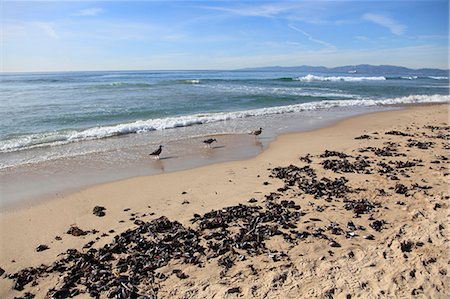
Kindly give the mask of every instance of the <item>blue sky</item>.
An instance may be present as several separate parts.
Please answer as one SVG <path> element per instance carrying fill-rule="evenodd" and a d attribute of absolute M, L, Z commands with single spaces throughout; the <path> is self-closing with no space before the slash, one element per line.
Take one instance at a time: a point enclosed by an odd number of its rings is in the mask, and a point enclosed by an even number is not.
<path fill-rule="evenodd" d="M 448 68 L 449 22 L 448 0 L 404 1 L 368 1 L 194 1 L 95 1 L 1 1 L 1 12 L 2 71 L 116 70 L 181 69 L 233 69 L 246 67 L 311 65 L 336 66 L 354 64 L 389 64 L 416 68 L 427 67 Z"/>

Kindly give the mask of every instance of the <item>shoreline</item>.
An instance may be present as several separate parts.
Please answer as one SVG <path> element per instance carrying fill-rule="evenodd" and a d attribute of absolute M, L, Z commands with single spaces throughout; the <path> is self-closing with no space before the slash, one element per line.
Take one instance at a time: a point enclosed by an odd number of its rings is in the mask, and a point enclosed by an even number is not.
<path fill-rule="evenodd" d="M 254 153 L 248 154 L 249 148 L 245 149 L 246 153 L 243 158 L 239 157 L 231 158 L 227 155 L 223 160 L 216 162 L 212 161 L 184 168 L 166 170 L 160 164 L 161 160 L 150 160 L 147 162 L 160 165 L 153 169 L 159 168 L 162 170 L 146 174 L 134 174 L 128 169 L 124 171 L 130 174 L 123 177 L 116 178 L 112 177 L 103 181 L 90 183 L 84 183 L 74 186 L 66 186 L 64 189 L 52 190 L 45 192 L 37 196 L 26 196 L 27 198 L 11 203 L 0 203 L 3 212 L 9 212 L 32 208 L 36 206 L 44 204 L 49 201 L 57 200 L 61 198 L 69 197 L 75 194 L 94 188 L 136 179 L 164 175 L 174 173 L 182 173 L 188 171 L 229 163 L 236 163 L 250 161 L 257 158 L 265 152 L 269 150 L 272 144 L 276 143 L 281 138 L 289 138 L 289 136 L 294 136 L 307 133 L 311 134 L 332 128 L 348 121 L 354 120 L 356 122 L 361 118 L 378 114 L 390 113 L 423 107 L 436 106 L 450 106 L 446 103 L 421 103 L 417 104 L 404 104 L 391 106 L 389 110 L 362 112 L 355 115 L 345 116 L 335 120 L 326 122 L 323 126 L 315 127 L 311 129 L 290 131 L 273 136 L 267 137 L 263 137 L 262 143 L 259 138 L 254 140 L 260 150 L 256 152 L 250 149 Z M 247 134 L 213 134 L 205 136 L 190 138 L 193 140 L 202 140 L 207 137 L 222 136 L 228 137 L 231 140 L 236 137 L 245 137 Z M 237 147 L 242 149 L 242 142 Z M 26 168 L 31 165 L 21 165 Z M 219 149 L 223 146 L 219 144 Z M 169 159 L 174 158 L 169 155 Z"/>
<path fill-rule="evenodd" d="M 95 229 L 105 234 L 112 229 L 118 233 L 130 228 L 134 217 L 147 221 L 164 215 L 173 220 L 177 220 L 184 225 L 191 225 L 189 221 L 194 213 L 202 214 L 211 210 L 245 202 L 252 197 L 259 202 L 264 201 L 264 196 L 283 187 L 283 181 L 275 181 L 269 177 L 269 169 L 280 166 L 285 167 L 293 163 L 300 166 L 299 157 L 308 154 L 316 156 L 328 149 L 349 152 L 365 145 L 368 141 L 364 139 L 358 140 L 354 138 L 364 134 L 375 136 L 374 132 L 392 130 L 404 130 L 406 126 L 416 125 L 420 127 L 436 119 L 440 121 L 448 122 L 448 104 L 433 104 L 409 107 L 394 111 L 370 113 L 342 120 L 330 126 L 312 131 L 279 135 L 261 154 L 248 160 L 226 162 L 204 166 L 197 168 L 151 176 L 137 177 L 94 186 L 68 195 L 56 196 L 31 207 L 24 206 L 16 209 L 0 212 L 2 238 L 8 243 L 2 242 L 1 259 L 1 266 L 8 274 L 28 266 L 37 266 L 42 263 L 50 264 L 56 255 L 70 248 L 81 249 L 86 242 L 95 240 L 95 234 L 77 238 L 64 234 L 70 226 L 76 225 L 85 230 Z M 0 296 L 6 297 L 19 294 L 11 289 L 11 280 L 0 279 Z M 100 218 L 92 215 L 92 208 L 97 205 L 106 207 L 106 215 Z M 96 248 L 111 241 L 111 237 L 105 237 L 96 241 Z M 35 248 L 40 244 L 46 244 L 51 248 L 42 252 L 36 252 Z M 420 200 L 408 211 L 417 211 L 417 207 L 422 201 L 422 194 L 416 200 Z M 169 287 L 179 284 L 170 279 L 165 285 Z M 301 209 L 307 211 L 307 203 L 300 200 Z M 446 186 L 433 185 L 438 191 Z M 63 240 L 55 240 L 55 236 L 60 236 Z M 381 145 L 382 141 L 371 140 Z M 293 193 L 286 198 L 295 198 Z M 352 178 L 358 174 L 348 174 Z M 402 178 L 401 182 L 408 179 Z M 382 203 L 388 205 L 394 203 Z"/>
<path fill-rule="evenodd" d="M 357 116 L 385 111 L 402 109 L 403 105 L 396 105 L 387 107 L 367 107 L 348 111 L 342 110 L 319 111 L 304 115 L 286 115 L 281 131 L 275 129 L 273 123 L 269 128 L 265 127 L 263 134 L 256 139 L 243 133 L 229 134 L 224 133 L 204 135 L 169 141 L 164 149 L 162 159 L 156 162 L 148 157 L 146 151 L 152 150 L 142 146 L 133 146 L 129 148 L 119 148 L 115 151 L 109 150 L 104 153 L 93 153 L 22 165 L 0 171 L 0 177 L 3 183 L 1 208 L 9 210 L 22 206 L 30 206 L 56 196 L 65 196 L 94 186 L 142 176 L 148 176 L 180 171 L 232 161 L 242 161 L 253 158 L 262 153 L 279 135 L 311 131 L 331 126 L 343 120 Z M 207 149 L 203 146 L 202 139 L 216 136 L 221 136 L 214 150 Z M 124 138 L 135 138 L 150 139 L 147 136 L 132 135 L 134 136 L 114 137 L 118 141 Z M 114 151 L 125 152 L 127 159 L 114 157 Z"/>

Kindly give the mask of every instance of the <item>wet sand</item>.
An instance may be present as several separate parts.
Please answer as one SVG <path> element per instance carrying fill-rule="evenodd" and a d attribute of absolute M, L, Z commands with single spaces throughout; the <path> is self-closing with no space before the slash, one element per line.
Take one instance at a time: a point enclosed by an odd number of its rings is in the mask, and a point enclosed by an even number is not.
<path fill-rule="evenodd" d="M 19 166 L 12 169 L 4 170 L 0 175 L 2 182 L 2 201 L 0 205 L 3 209 L 13 209 L 19 206 L 32 206 L 53 196 L 64 196 L 100 184 L 141 176 L 155 175 L 183 170 L 220 162 L 247 159 L 255 156 L 262 152 L 264 147 L 267 147 L 270 138 L 256 139 L 252 138 L 246 134 L 229 134 L 225 135 L 210 135 L 220 141 L 213 144 L 212 148 L 206 147 L 203 143 L 204 137 L 198 137 L 187 140 L 173 141 L 164 145 L 163 152 L 159 160 L 147 155 L 157 147 L 127 148 L 128 161 L 115 159 L 113 152 L 93 154 L 61 159 L 40 163 Z M 108 155 L 111 159 L 105 159 L 104 155 Z"/>
<path fill-rule="evenodd" d="M 65 276 L 56 271 L 45 270 L 45 275 L 36 275 L 21 291 L 13 290 L 15 280 L 5 277 L 30 266 L 49 265 L 62 257 L 56 256 L 71 247 L 85 254 L 89 249 L 82 246 L 93 240 L 92 248 L 99 249 L 112 242 L 114 236 L 145 224 L 135 220 L 153 223 L 162 216 L 194 229 L 204 250 L 195 263 L 186 263 L 171 255 L 170 260 L 153 271 L 157 273 L 150 290 L 139 290 L 146 294 L 157 293 L 162 298 L 263 297 L 297 298 L 302 297 L 416 297 L 446 298 L 450 295 L 448 280 L 449 263 L 448 224 L 448 105 L 412 106 L 403 110 L 364 115 L 342 121 L 331 127 L 308 132 L 282 135 L 257 157 L 248 160 L 222 163 L 184 171 L 134 178 L 96 186 L 67 195 L 54 196 L 31 207 L 23 206 L 1 212 L 1 268 L 7 272 L 0 277 L 0 298 L 10 298 L 30 292 L 41 298 L 52 288 L 61 289 Z M 243 218 L 235 217 L 224 227 L 208 227 L 207 212 L 240 204 L 262 207 Z M 208 235 L 220 232 L 232 240 L 231 249 L 218 255 L 208 243 Z M 66 233 L 71 226 L 100 232 L 76 237 Z M 260 249 L 253 251 L 242 247 L 237 234 L 244 229 L 248 242 Z M 274 216 L 263 224 L 252 218 L 263 212 L 271 212 Z M 105 262 L 118 278 L 117 261 L 120 255 L 113 255 L 113 260 Z M 82 297 L 88 297 L 82 278 L 72 289 L 79 289 Z M 92 214 L 94 206 L 105 206 L 105 216 L 99 217 Z M 272 234 L 263 230 L 265 225 L 275 227 Z M 231 267 L 224 266 L 223 257 L 232 260 Z M 47 245 L 49 249 L 37 252 L 38 245 Z M 223 247 L 224 236 L 216 238 Z M 252 239 L 257 231 L 262 233 L 256 240 Z M 338 152 L 322 156 L 326 150 Z M 199 214 L 194 224 L 191 220 L 194 214 Z M 304 171 L 307 165 L 314 173 Z M 102 297 L 112 290 L 101 292 Z M 285 168 L 292 164 L 299 168 Z M 249 229 L 251 221 L 257 224 Z M 248 203 L 253 197 L 257 202 Z M 69 261 L 65 267 L 73 267 Z M 162 235 L 171 233 L 163 230 Z"/>

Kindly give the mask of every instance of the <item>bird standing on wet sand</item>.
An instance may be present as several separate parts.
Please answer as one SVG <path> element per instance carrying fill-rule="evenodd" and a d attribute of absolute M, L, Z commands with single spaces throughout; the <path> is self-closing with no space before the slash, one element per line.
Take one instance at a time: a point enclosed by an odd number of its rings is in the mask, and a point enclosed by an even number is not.
<path fill-rule="evenodd" d="M 217 142 L 217 140 L 213 138 L 210 138 L 203 141 L 203 143 L 204 143 L 209 147 L 211 148 L 211 144 L 214 142 Z"/>
<path fill-rule="evenodd" d="M 162 147 L 164 146 L 160 145 L 159 144 L 159 148 L 153 152 L 148 155 L 153 156 L 157 159 L 161 158 L 160 157 L 161 151 L 162 153 Z"/>
<path fill-rule="evenodd" d="M 256 136 L 260 135 L 262 133 L 262 129 L 261 127 L 257 130 L 253 131 L 248 134 L 253 135 L 255 136 L 256 139 Z"/>

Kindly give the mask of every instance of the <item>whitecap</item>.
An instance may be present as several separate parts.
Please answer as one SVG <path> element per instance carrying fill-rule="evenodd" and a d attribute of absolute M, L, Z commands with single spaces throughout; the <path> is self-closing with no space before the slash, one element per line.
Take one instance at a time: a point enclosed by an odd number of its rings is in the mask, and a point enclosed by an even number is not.
<path fill-rule="evenodd" d="M 428 78 L 436 80 L 447 80 L 450 78 L 446 76 L 428 76 Z"/>
<path fill-rule="evenodd" d="M 320 76 L 309 74 L 308 75 L 301 77 L 293 78 L 293 80 L 298 81 L 306 82 L 321 81 L 338 82 L 342 81 L 349 82 L 372 81 L 379 81 L 386 80 L 386 77 L 382 76 L 371 76 L 373 77 L 365 76 L 357 76 L 359 77 L 353 76 Z"/>

